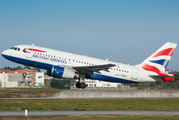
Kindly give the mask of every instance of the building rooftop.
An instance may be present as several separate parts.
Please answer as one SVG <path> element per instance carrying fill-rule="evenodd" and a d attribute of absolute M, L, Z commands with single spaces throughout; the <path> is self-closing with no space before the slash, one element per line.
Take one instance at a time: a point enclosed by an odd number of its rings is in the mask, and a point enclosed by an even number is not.
<path fill-rule="evenodd" d="M 9 70 L 0 70 L 0 74 L 1 73 L 5 72 L 6 73 L 11 71 Z"/>
<path fill-rule="evenodd" d="M 20 69 L 18 70 L 6 72 L 7 74 L 12 73 L 24 73 L 26 71 L 22 69 Z M 38 71 L 34 70 L 27 70 L 27 74 L 30 73 L 40 73 Z"/>

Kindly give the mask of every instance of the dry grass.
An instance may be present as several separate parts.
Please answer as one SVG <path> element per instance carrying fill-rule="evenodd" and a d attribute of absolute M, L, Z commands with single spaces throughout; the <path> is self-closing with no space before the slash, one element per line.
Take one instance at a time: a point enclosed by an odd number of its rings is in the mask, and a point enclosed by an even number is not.
<path fill-rule="evenodd" d="M 48 96 L 56 93 L 61 91 L 63 90 L 52 88 L 6 88 L 4 89 L 0 89 L 0 98 L 25 98 L 40 97 L 46 97 Z"/>

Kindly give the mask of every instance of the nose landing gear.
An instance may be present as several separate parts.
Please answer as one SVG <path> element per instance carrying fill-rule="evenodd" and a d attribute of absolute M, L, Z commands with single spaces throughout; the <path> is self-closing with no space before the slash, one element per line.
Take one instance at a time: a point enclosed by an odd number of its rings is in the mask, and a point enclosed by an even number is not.
<path fill-rule="evenodd" d="M 25 67 L 25 71 L 26 72 L 22 73 L 23 78 L 25 79 L 25 78 L 27 74 L 28 73 L 26 73 L 29 67 L 29 66 L 26 65 Z"/>

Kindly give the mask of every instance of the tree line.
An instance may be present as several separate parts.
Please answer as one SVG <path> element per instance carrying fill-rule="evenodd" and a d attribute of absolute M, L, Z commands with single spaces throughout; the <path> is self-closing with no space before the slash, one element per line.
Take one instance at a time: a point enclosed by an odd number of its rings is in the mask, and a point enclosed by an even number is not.
<path fill-rule="evenodd" d="M 13 71 L 21 69 L 26 69 L 21 67 L 22 66 L 14 67 L 5 66 L 5 67 L 0 70 L 8 70 Z M 34 70 L 41 72 L 41 70 L 40 69 L 35 67 L 33 68 L 28 67 L 30 68 L 27 69 Z"/>

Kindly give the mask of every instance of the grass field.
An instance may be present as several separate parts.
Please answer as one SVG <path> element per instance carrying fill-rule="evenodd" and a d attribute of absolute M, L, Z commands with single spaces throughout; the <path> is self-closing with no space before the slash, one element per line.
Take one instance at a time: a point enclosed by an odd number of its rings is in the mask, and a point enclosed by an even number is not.
<path fill-rule="evenodd" d="M 22 116 L 6 116 L 0 117 L 1 120 L 179 120 L 179 115 L 66 115 L 56 116 L 52 115 L 54 116 L 26 116 L 28 117 Z"/>
<path fill-rule="evenodd" d="M 45 99 L 41 100 L 34 99 L 36 100 L 24 100 L 20 99 L 16 100 L 5 100 L 1 99 L 0 102 L 0 111 L 23 111 L 26 109 L 30 110 L 31 111 L 37 111 L 60 110 L 67 110 L 65 111 L 72 110 L 179 110 L 179 98 L 163 98 L 155 99 L 157 98 L 146 99 L 142 99 L 136 98 L 138 99 L 57 99 L 49 100 Z"/>
<path fill-rule="evenodd" d="M 51 88 L 1 88 L 0 91 L 0 98 L 24 98 L 39 97 L 46 97 L 56 93 L 62 91 L 61 89 Z"/>
<path fill-rule="evenodd" d="M 102 99 L 55 99 L 51 100 L 47 99 L 31 99 L 27 100 L 19 99 L 14 100 L 6 99 L 7 100 L 0 99 L 0 111 L 25 111 L 23 110 L 27 109 L 30 111 L 36 111 L 61 110 L 66 111 L 70 110 L 74 111 L 87 110 L 169 110 L 167 111 L 174 110 L 179 110 L 179 98 L 139 98 L 133 99 L 135 98 L 128 99 L 130 98 L 116 99 L 104 99 L 100 98 Z M 120 120 L 118 119 L 127 120 L 179 120 L 179 115 L 67 115 L 63 115 L 59 116 L 27 116 L 29 117 L 21 116 L 0 116 L 0 120 Z M 50 88 L 23 88 L 9 89 L 5 88 L 7 89 L 0 89 L 0 98 L 11 98 L 38 97 L 46 97 L 55 93 L 62 91 L 62 90 Z"/>

